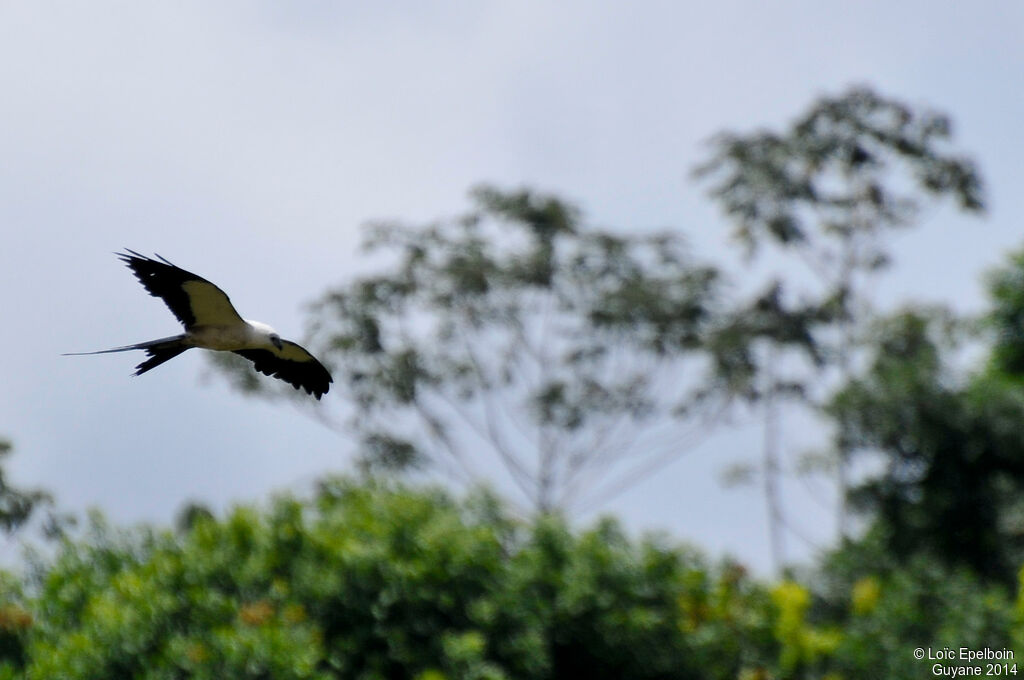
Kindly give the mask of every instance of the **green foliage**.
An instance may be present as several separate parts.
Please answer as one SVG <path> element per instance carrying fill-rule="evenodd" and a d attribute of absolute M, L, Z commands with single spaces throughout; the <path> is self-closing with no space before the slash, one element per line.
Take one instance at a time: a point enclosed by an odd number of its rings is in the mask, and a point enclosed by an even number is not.
<path fill-rule="evenodd" d="M 897 559 L 872 532 L 864 540 L 848 544 L 825 557 L 817 572 L 818 599 L 812 609 L 816 618 L 833 622 L 841 632 L 839 643 L 830 657 L 831 667 L 844 678 L 902 678 L 919 676 L 925 663 L 930 670 L 931 664 L 915 659 L 911 652 L 916 647 L 933 648 L 1012 649 L 1019 660 L 1024 649 L 1021 645 L 1024 619 L 1019 617 L 1019 603 L 1011 596 L 1024 582 L 1014 582 L 1013 590 L 1001 585 L 986 584 L 967 568 L 946 566 L 923 553 L 906 560 Z"/>
<path fill-rule="evenodd" d="M 733 225 L 733 234 L 750 259 L 768 246 L 783 260 L 783 275 L 761 286 L 753 301 L 717 315 L 720 320 L 707 342 L 714 359 L 712 378 L 704 393 L 737 397 L 761 410 L 764 432 L 761 468 L 767 503 L 775 565 L 784 561 L 780 526 L 784 513 L 777 477 L 781 474 L 779 434 L 781 418 L 780 397 L 817 407 L 836 384 L 848 381 L 873 314 L 866 282 L 891 263 L 885 237 L 892 230 L 912 224 L 923 206 L 937 198 L 952 198 L 965 212 L 981 211 L 981 179 L 973 164 L 950 149 L 951 126 L 944 115 L 911 107 L 861 86 L 836 96 L 822 97 L 782 132 L 760 130 L 749 134 L 724 133 L 712 140 L 710 157 L 696 168 L 694 175 L 709 184 L 709 194 Z M 832 466 L 839 489 L 838 533 L 845 538 L 850 452 L 839 443 Z"/>
<path fill-rule="evenodd" d="M 3 468 L 3 462 L 11 453 L 13 446 L 9 441 L 0 438 L 0 530 L 9 535 L 13 533 L 26 524 L 37 510 L 52 505 L 52 498 L 49 493 L 39 489 L 21 489 L 11 485 Z M 61 519 L 51 514 L 51 524 L 56 528 L 59 524 Z"/>
<path fill-rule="evenodd" d="M 24 582 L 7 573 L 0 580 L 0 678 L 95 680 L 133 678 L 408 678 L 416 680 L 590 678 L 602 679 L 905 678 L 922 672 L 911 653 L 914 646 L 1016 647 L 1024 634 L 1021 597 L 1002 587 L 984 585 L 967 570 L 948 570 L 936 562 L 917 558 L 901 564 L 860 547 L 834 552 L 808 586 L 789 579 L 774 585 L 759 583 L 733 562 L 712 567 L 696 553 L 655 536 L 632 541 L 612 519 L 578 532 L 553 515 L 526 523 L 508 518 L 493 496 L 478 493 L 459 503 L 438 491 L 328 478 L 311 500 L 279 496 L 267 508 L 239 507 L 220 519 L 198 511 L 184 530 L 116 529 L 94 514 L 83 536 L 63 539 L 52 559 L 40 562 Z"/>
<path fill-rule="evenodd" d="M 897 100 L 886 98 L 865 87 L 854 88 L 837 97 L 822 97 L 783 134 L 762 131 L 749 135 L 721 134 L 713 142 L 713 157 L 695 170 L 697 176 L 712 182 L 711 194 L 736 223 L 736 237 L 752 252 L 766 242 L 825 255 L 828 240 L 861 239 L 861 247 L 847 255 L 856 258 L 855 267 L 871 269 L 887 263 L 885 252 L 872 245 L 872 231 L 906 225 L 919 209 L 923 195 L 950 196 L 965 210 L 978 211 L 983 208 L 981 180 L 973 163 L 946 148 L 952 130 L 947 116 L 929 111 L 917 111 Z M 901 170 L 912 182 L 908 185 L 893 181 L 893 175 Z"/>
<path fill-rule="evenodd" d="M 1002 266 L 992 270 L 987 277 L 989 295 L 992 301 L 992 307 L 985 321 L 993 336 L 992 367 L 995 372 L 1009 378 L 1020 380 L 1024 375 L 1024 249 L 1008 255 L 1006 263 Z"/>
<path fill-rule="evenodd" d="M 697 394 L 703 398 L 724 397 L 741 399 L 749 403 L 756 403 L 776 394 L 803 400 L 806 395 L 806 382 L 797 376 L 787 378 L 779 373 L 779 353 L 783 350 L 793 350 L 815 367 L 821 367 L 823 359 L 820 343 L 816 336 L 820 329 L 834 320 L 830 309 L 816 304 L 795 304 L 785 301 L 781 283 L 775 282 L 751 301 L 719 315 L 713 329 L 707 334 L 705 342 L 711 361 L 710 378 Z M 766 345 L 774 348 L 774 352 L 764 351 Z"/>
<path fill-rule="evenodd" d="M 1012 583 L 1024 546 L 1016 534 L 1004 530 L 1019 509 L 1024 473 L 1024 435 L 1019 425 L 1024 419 L 1024 395 L 997 379 L 981 375 L 969 381 L 952 371 L 941 349 L 949 344 L 949 319 L 946 315 L 911 311 L 895 315 L 878 326 L 870 365 L 863 375 L 852 380 L 835 397 L 829 410 L 836 420 L 841 444 L 853 451 L 882 457 L 885 465 L 882 474 L 868 478 L 850 494 L 854 506 L 874 517 L 887 550 L 899 559 L 925 553 L 950 565 L 965 565 L 985 577 Z"/>
<path fill-rule="evenodd" d="M 196 512 L 187 531 L 116 530 L 95 515 L 82 539 L 65 539 L 51 562 L 38 565 L 29 596 L 8 583 L 0 625 L 18 644 L 0 646 L 7 669 L 27 678 L 356 678 L 397 677 L 418 678 L 662 678 L 733 677 L 742 664 L 768 664 L 774 651 L 771 612 L 765 592 L 732 567 L 717 574 L 692 553 L 654 540 L 631 542 L 610 519 L 576 535 L 554 516 L 525 525 L 505 517 L 491 498 L 479 496 L 458 504 L 439 492 L 359 486 L 341 479 L 325 481 L 311 502 L 280 496 L 265 512 L 241 506 L 220 520 Z"/>

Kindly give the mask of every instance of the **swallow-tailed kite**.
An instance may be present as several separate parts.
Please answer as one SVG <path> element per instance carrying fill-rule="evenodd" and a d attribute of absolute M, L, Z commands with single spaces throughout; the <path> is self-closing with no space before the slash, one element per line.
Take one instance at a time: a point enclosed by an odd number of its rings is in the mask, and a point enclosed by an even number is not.
<path fill-rule="evenodd" d="M 210 281 L 177 267 L 157 254 L 158 261 L 126 249 L 126 253 L 117 253 L 151 295 L 161 298 L 185 328 L 184 334 L 101 351 L 73 354 L 95 354 L 144 349 L 149 358 L 136 367 L 136 376 L 148 371 L 193 347 L 234 352 L 252 361 L 257 371 L 289 383 L 297 389 L 304 389 L 318 400 L 327 392 L 333 379 L 327 369 L 312 355 L 298 344 L 281 338 L 274 329 L 264 323 L 242 319 L 224 292 Z"/>

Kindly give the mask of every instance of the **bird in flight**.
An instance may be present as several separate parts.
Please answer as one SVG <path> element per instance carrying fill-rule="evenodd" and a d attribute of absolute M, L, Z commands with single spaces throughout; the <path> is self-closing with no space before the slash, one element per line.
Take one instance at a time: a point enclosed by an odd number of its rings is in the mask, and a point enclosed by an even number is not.
<path fill-rule="evenodd" d="M 158 255 L 156 261 L 126 248 L 125 253 L 116 253 L 152 296 L 161 298 L 185 329 L 183 334 L 95 352 L 69 353 L 81 355 L 144 350 L 149 357 L 137 366 L 134 375 L 140 375 L 194 347 L 233 352 L 253 362 L 256 371 L 282 380 L 312 395 L 318 400 L 328 391 L 333 379 L 329 372 L 313 355 L 296 343 L 282 339 L 274 329 L 264 323 L 243 319 L 235 309 L 226 294 L 210 281 L 180 268 Z"/>

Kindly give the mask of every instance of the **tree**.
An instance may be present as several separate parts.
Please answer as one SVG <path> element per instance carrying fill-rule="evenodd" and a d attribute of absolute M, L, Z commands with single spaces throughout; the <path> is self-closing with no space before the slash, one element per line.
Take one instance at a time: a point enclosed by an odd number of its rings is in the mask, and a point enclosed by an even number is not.
<path fill-rule="evenodd" d="M 50 509 L 44 528 L 48 533 L 58 534 L 69 520 L 65 517 L 56 514 L 52 511 L 53 499 L 49 493 L 41 489 L 22 489 L 12 485 L 2 467 L 2 462 L 11 452 L 14 446 L 8 441 L 0 438 L 0 530 L 10 536 L 26 525 L 37 511 L 46 507 Z"/>
<path fill-rule="evenodd" d="M 370 227 L 366 250 L 384 264 L 379 271 L 327 292 L 312 313 L 312 344 L 334 368 L 352 408 L 343 428 L 358 435 L 364 467 L 406 470 L 426 462 L 464 481 L 479 479 L 490 458 L 499 460 L 519 495 L 536 509 L 591 507 L 677 457 L 737 401 L 760 410 L 764 431 L 761 470 L 775 564 L 785 564 L 781 476 L 787 465 L 781 439 L 783 407 L 794 400 L 815 409 L 851 374 L 859 339 L 872 315 L 864 284 L 888 264 L 885 235 L 913 223 L 930 198 L 952 197 L 970 213 L 981 210 L 981 183 L 973 164 L 948 149 L 949 119 L 857 88 L 819 100 L 784 133 L 724 134 L 714 139 L 711 157 L 695 171 L 735 226 L 735 235 L 751 257 L 770 247 L 807 265 L 816 281 L 786 271 L 754 286 L 754 292 L 738 302 L 725 297 L 718 269 L 693 260 L 676 232 L 642 236 L 587 228 L 575 206 L 553 196 L 483 187 L 470 194 L 474 205 L 465 215 L 420 226 L 380 222 Z M 833 456 L 839 490 L 838 533 L 846 536 L 847 450 Z M 255 393 L 271 394 L 250 371 L 233 373 L 238 385 Z"/>
<path fill-rule="evenodd" d="M 907 309 L 875 324 L 865 366 L 833 395 L 826 410 L 836 421 L 838 445 L 854 457 L 869 458 L 882 464 L 880 472 L 866 477 L 850 491 L 851 505 L 869 519 L 866 536 L 845 549 L 864 552 L 863 545 L 875 545 L 864 569 L 894 569 L 896 564 L 920 557 L 953 568 L 968 568 L 984 580 L 1011 587 L 1018 579 L 1017 568 L 1024 558 L 1024 501 L 1024 436 L 1019 425 L 1024 419 L 1021 322 L 1024 317 L 1024 254 L 1018 250 L 987 275 L 991 308 L 976 325 L 941 310 Z M 982 331 L 972 339 L 986 341 L 983 365 L 970 371 L 958 366 L 956 352 L 967 330 Z"/>
<path fill-rule="evenodd" d="M 761 407 L 763 416 L 762 479 L 768 519 L 769 543 L 773 567 L 778 571 L 785 565 L 783 531 L 786 524 L 779 481 L 782 473 L 779 409 L 784 399 L 806 401 L 806 387 L 799 377 L 792 374 L 793 361 L 808 360 L 815 368 L 824 364 L 814 331 L 831 320 L 831 310 L 812 304 L 791 304 L 783 300 L 781 284 L 776 283 L 750 301 L 720 315 L 707 337 L 706 346 L 713 359 L 710 378 L 698 393 L 698 399 L 716 398 L 726 404 L 738 400 L 743 403 Z M 750 478 L 750 466 L 738 465 L 728 471 L 729 482 Z"/>
<path fill-rule="evenodd" d="M 314 498 L 302 500 L 283 495 L 264 508 L 238 507 L 221 519 L 197 516 L 189 530 L 117 529 L 95 515 L 86 535 L 63 541 L 50 563 L 38 565 L 31 594 L 4 591 L 10 606 L 25 614 L 14 632 L 21 649 L 18 658 L 0 658 L 0 677 L 88 679 L 153 678 L 408 678 L 412 680 L 592 677 L 596 680 L 734 678 L 743 666 L 771 665 L 775 652 L 770 605 L 762 589 L 735 567 L 711 568 L 692 550 L 655 540 L 631 541 L 611 519 L 576 533 L 553 514 L 526 523 L 514 522 L 492 497 L 477 494 L 459 503 L 443 492 L 334 478 L 323 480 Z M 732 619 L 742 609 L 750 616 Z"/>
<path fill-rule="evenodd" d="M 345 427 L 360 434 L 365 466 L 401 468 L 428 462 L 465 481 L 479 479 L 488 452 L 501 463 L 527 504 L 542 511 L 597 501 L 610 491 L 602 480 L 621 484 L 686 451 L 686 437 L 714 415 L 711 409 L 688 410 L 688 368 L 701 365 L 703 336 L 717 302 L 718 272 L 691 259 L 679 234 L 626 235 L 584 227 L 578 208 L 559 199 L 527 190 L 507 191 L 482 186 L 471 193 L 473 208 L 465 215 L 419 227 L 384 222 L 371 225 L 365 247 L 370 254 L 390 261 L 378 274 L 363 277 L 327 293 L 315 307 L 312 344 L 329 363 L 355 410 Z"/>
<path fill-rule="evenodd" d="M 984 322 L 993 343 L 990 367 L 990 375 L 1003 377 L 1017 383 L 1024 375 L 1024 249 L 1009 254 L 1004 265 L 993 269 L 987 276 L 988 291 L 992 306 Z"/>
<path fill-rule="evenodd" d="M 778 523 L 778 484 L 769 481 L 779 472 L 778 435 L 780 427 L 779 395 L 807 397 L 814 386 L 819 404 L 832 386 L 843 383 L 851 374 L 858 342 L 873 315 L 865 284 L 891 261 L 884 242 L 888 232 L 914 224 L 927 200 L 949 197 L 964 211 L 974 213 L 983 210 L 981 179 L 972 162 L 947 147 L 952 127 L 946 115 L 917 109 L 859 86 L 836 97 L 822 97 L 783 133 L 761 131 L 746 135 L 724 133 L 713 139 L 711 157 L 695 169 L 695 176 L 710 183 L 710 194 L 734 224 L 734 235 L 751 259 L 767 246 L 801 264 L 816 282 L 810 287 L 790 263 L 784 276 L 770 281 L 764 289 L 777 291 L 778 309 L 817 310 L 804 328 L 817 351 L 803 353 L 813 361 L 804 364 L 790 375 L 779 375 L 779 349 L 773 338 L 759 338 L 750 354 L 755 363 L 740 386 L 748 401 L 761 406 L 765 433 L 762 468 L 770 517 Z M 837 531 L 846 537 L 849 450 L 836 451 L 835 467 L 838 490 Z"/>
<path fill-rule="evenodd" d="M 1024 436 L 1019 425 L 1024 419 L 1024 392 L 1008 387 L 1006 379 L 988 374 L 964 375 L 953 368 L 949 355 L 951 323 L 948 314 L 905 311 L 878 324 L 869 366 L 837 392 L 828 409 L 835 418 L 840 445 L 853 454 L 881 457 L 884 469 L 856 486 L 850 494 L 852 506 L 872 517 L 870 531 L 878 535 L 886 551 L 900 561 L 919 554 L 953 567 L 967 567 L 986 580 L 1012 584 L 1017 579 L 1017 567 L 1024 556 L 1024 534 L 1014 528 L 1023 507 L 1019 499 L 1024 488 Z"/>
<path fill-rule="evenodd" d="M 119 680 L 123 678 L 214 678 L 315 680 L 387 678 L 435 680 L 590 678 L 597 680 L 659 680 L 842 677 L 907 678 L 921 671 L 908 646 L 1010 648 L 1024 609 L 1005 588 L 987 587 L 971 574 L 919 556 L 885 571 L 851 570 L 835 557 L 827 570 L 833 581 L 816 591 L 795 580 L 761 584 L 736 563 L 710 564 L 692 549 L 661 537 L 629 538 L 611 518 L 576 531 L 554 513 L 517 522 L 493 496 L 477 492 L 460 501 L 437 489 L 408 487 L 390 481 L 329 478 L 308 499 L 282 495 L 263 505 L 236 507 L 222 517 L 192 512 L 192 525 L 175 530 L 144 526 L 122 530 L 94 513 L 84 532 L 66 536 L 23 577 L 0 572 L 0 680 Z"/>

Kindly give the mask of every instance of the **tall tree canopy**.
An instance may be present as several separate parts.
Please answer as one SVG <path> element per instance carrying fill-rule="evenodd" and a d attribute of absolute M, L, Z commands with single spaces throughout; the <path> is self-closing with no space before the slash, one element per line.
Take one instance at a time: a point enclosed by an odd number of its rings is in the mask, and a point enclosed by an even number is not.
<path fill-rule="evenodd" d="M 379 222 L 369 227 L 367 252 L 392 258 L 382 271 L 327 292 L 315 309 L 314 343 L 335 367 L 355 409 L 348 426 L 361 434 L 366 464 L 396 466 L 428 461 L 468 480 L 480 476 L 488 452 L 501 462 L 523 497 L 535 508 L 565 507 L 591 499 L 611 471 L 627 476 L 685 450 L 686 425 L 679 421 L 688 403 L 687 367 L 697 365 L 718 292 L 718 272 L 692 259 L 678 233 L 624 234 L 585 227 L 579 209 L 560 199 L 526 190 L 507 191 L 482 186 L 472 192 L 473 209 L 462 216 L 421 226 Z"/>
<path fill-rule="evenodd" d="M 779 442 L 782 400 L 815 392 L 816 401 L 849 376 L 856 343 L 870 321 L 870 305 L 862 286 L 867 277 L 888 265 L 885 232 L 911 224 L 932 198 L 951 197 L 966 211 L 982 209 L 982 183 L 972 163 L 950 147 L 951 125 L 945 116 L 882 96 L 866 88 L 856 88 L 817 101 L 785 131 L 718 135 L 709 158 L 696 171 L 732 223 L 739 242 L 753 255 L 772 245 L 783 254 L 793 254 L 818 277 L 816 287 L 791 271 L 752 286 L 746 271 L 731 277 L 693 258 L 678 230 L 654 234 L 596 229 L 586 223 L 580 210 L 563 199 L 531 191 L 480 187 L 471 193 L 472 207 L 463 215 L 422 225 L 382 222 L 371 225 L 364 245 L 380 269 L 328 291 L 312 310 L 312 345 L 334 368 L 350 406 L 344 428 L 360 438 L 363 464 L 375 468 L 405 468 L 428 462 L 463 480 L 477 479 L 498 460 L 521 498 L 535 508 L 590 506 L 681 454 L 736 399 L 763 409 L 765 433 L 762 469 L 776 545 L 783 513 L 778 478 L 785 464 Z M 755 290 L 745 300 L 726 295 L 723 284 L 732 278 Z M 841 499 L 846 497 L 848 451 L 837 454 Z M 236 372 L 240 385 L 267 394 L 265 384 Z"/>
<path fill-rule="evenodd" d="M 946 115 L 909 105 L 861 86 L 835 96 L 822 97 L 783 132 L 725 133 L 713 139 L 711 156 L 694 170 L 731 222 L 736 240 L 751 258 L 769 248 L 787 264 L 764 285 L 790 334 L 789 348 L 802 348 L 810 362 L 785 361 L 786 346 L 779 346 L 779 335 L 738 333 L 745 360 L 737 365 L 720 363 L 743 389 L 742 396 L 762 409 L 765 432 L 762 467 L 777 562 L 781 555 L 781 496 L 776 478 L 783 466 L 779 443 L 779 397 L 807 397 L 813 386 L 818 403 L 851 375 L 859 339 L 867 336 L 874 310 L 864 287 L 869 278 L 889 265 L 891 257 L 886 245 L 887 232 L 917 223 L 921 211 L 934 200 L 948 198 L 967 213 L 983 210 L 982 181 L 974 163 L 951 146 L 951 123 Z M 850 483 L 847 467 L 850 455 L 840 438 L 834 466 L 839 494 L 837 530 L 846 535 L 846 498 Z M 724 340 L 736 344 L 732 330 Z"/>

